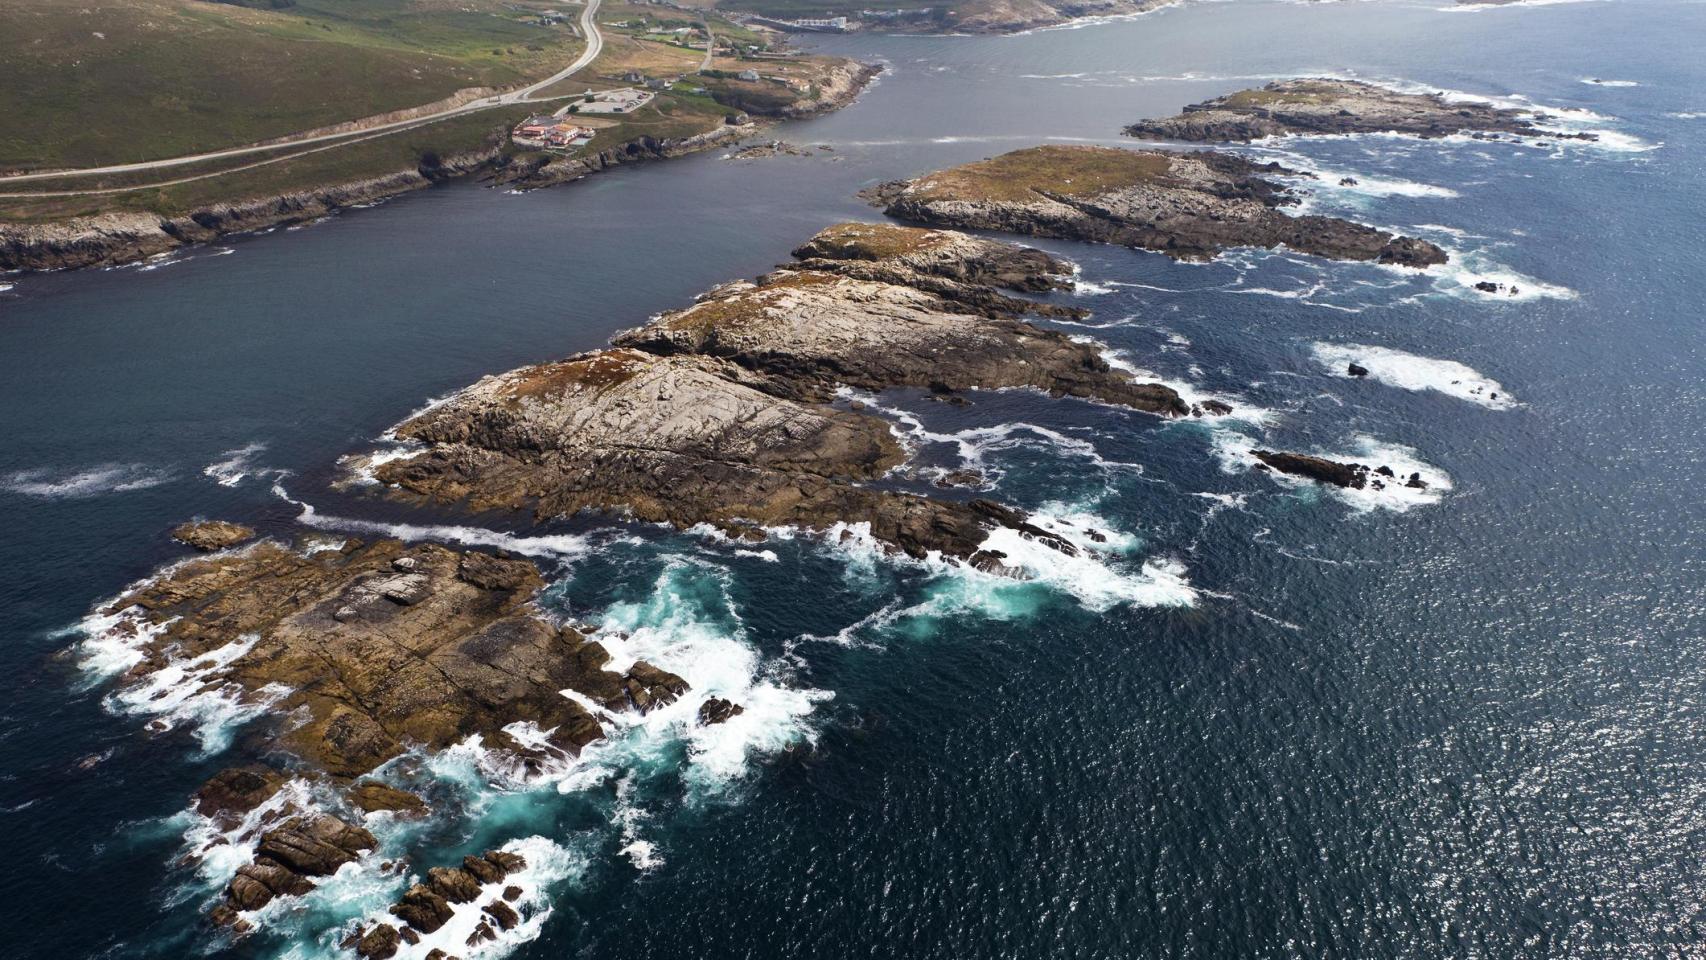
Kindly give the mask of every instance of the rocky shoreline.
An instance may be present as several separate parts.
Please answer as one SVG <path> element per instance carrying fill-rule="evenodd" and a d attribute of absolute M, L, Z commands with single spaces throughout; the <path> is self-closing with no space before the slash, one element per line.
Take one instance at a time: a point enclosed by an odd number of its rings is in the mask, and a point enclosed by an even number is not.
<path fill-rule="evenodd" d="M 1138 139 L 1197 143 L 1246 142 L 1283 135 L 1335 135 L 1393 133 L 1424 138 L 1438 138 L 1461 134 L 1482 137 L 1497 135 L 1593 140 L 1593 133 L 1564 134 L 1539 127 L 1534 121 L 1545 118 L 1540 111 L 1518 111 L 1480 103 L 1448 100 L 1444 95 L 1407 93 L 1374 84 L 1340 79 L 1312 78 L 1279 81 L 1184 107 L 1180 115 L 1141 121 L 1124 128 L 1124 134 Z"/>
<path fill-rule="evenodd" d="M 135 213 L 115 213 L 48 223 L 0 223 L 0 271 L 52 271 L 120 265 L 141 261 L 185 247 L 210 243 L 225 237 L 317 220 L 345 209 L 364 206 L 450 180 L 474 176 L 495 184 L 521 189 L 535 189 L 571 181 L 623 164 L 672 158 L 718 147 L 754 135 L 775 122 L 829 113 L 852 102 L 881 68 L 864 64 L 849 64 L 812 102 L 790 105 L 774 115 L 723 126 L 692 137 L 656 139 L 646 135 L 583 157 L 565 158 L 531 157 L 517 160 L 496 147 L 442 158 L 388 174 L 309 190 L 211 205 L 176 216 Z"/>
<path fill-rule="evenodd" d="M 541 521 L 593 509 L 684 528 L 706 523 L 742 540 L 763 540 L 779 524 L 845 539 L 864 536 L 885 552 L 1022 579 L 1029 572 L 990 541 L 997 530 L 1069 558 L 1079 547 L 999 502 L 901 490 L 891 476 L 909 457 L 889 425 L 844 392 L 913 386 L 959 401 L 969 390 L 1026 389 L 1120 406 L 1165 417 L 1204 416 L 1170 389 L 1110 367 L 1093 346 L 1031 324 L 1024 315 L 1080 317 L 1081 312 L 1024 297 L 1072 287 L 1072 266 L 1043 252 L 965 234 L 885 224 L 844 223 L 824 230 L 794 252 L 795 260 L 754 281 L 727 284 L 616 338 L 613 347 L 488 378 L 400 424 L 393 436 L 415 448 L 373 470 L 390 495 L 532 512 Z M 428 801 L 385 780 L 405 753 L 431 755 L 476 738 L 486 755 L 525 776 L 565 766 L 631 717 L 687 700 L 682 723 L 712 727 L 743 715 L 746 705 L 693 689 L 686 679 L 638 658 L 616 664 L 594 628 L 566 621 L 539 603 L 545 582 L 534 562 L 505 554 L 394 540 L 258 539 L 253 527 L 201 519 L 172 529 L 172 538 L 203 553 L 171 565 L 94 611 L 89 641 L 128 663 L 114 695 L 131 704 L 196 701 L 273 719 L 266 763 L 225 769 L 195 792 L 193 810 L 249 855 L 207 910 L 210 922 L 238 937 L 262 925 L 273 900 L 301 896 L 351 863 L 394 873 L 407 869 L 381 855 L 367 818 L 423 816 Z M 526 861 L 501 849 L 425 871 L 381 920 L 350 928 L 341 945 L 366 958 L 393 957 L 460 916 L 470 949 L 513 928 L 531 907 L 508 880 Z"/>
<path fill-rule="evenodd" d="M 1207 260 L 1233 247 L 1281 247 L 1333 259 L 1376 262 L 1418 268 L 1445 263 L 1448 255 L 1434 244 L 1333 217 L 1284 214 L 1280 208 L 1297 203 L 1284 186 L 1263 176 L 1305 176 L 1274 163 L 1260 164 L 1229 154 L 1209 152 L 1184 153 L 1084 146 L 1045 146 L 1025 149 L 910 180 L 885 183 L 864 193 L 867 199 L 897 219 L 939 227 L 994 230 L 1024 235 L 1113 244 L 1155 251 L 1182 260 Z"/>

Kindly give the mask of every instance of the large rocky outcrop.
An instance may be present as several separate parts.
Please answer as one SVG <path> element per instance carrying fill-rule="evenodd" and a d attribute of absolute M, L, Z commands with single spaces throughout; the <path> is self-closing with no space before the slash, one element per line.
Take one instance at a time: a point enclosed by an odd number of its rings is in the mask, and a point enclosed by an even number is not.
<path fill-rule="evenodd" d="M 530 600 L 543 581 L 529 561 L 388 540 L 368 544 L 351 541 L 338 550 L 300 552 L 271 541 L 174 566 L 110 606 L 120 629 L 145 640 L 127 682 L 215 651 L 222 666 L 197 678 L 209 691 L 224 688 L 241 698 L 274 697 L 276 714 L 292 714 L 296 722 L 281 734 L 281 743 L 334 776 L 359 776 L 413 744 L 438 749 L 475 734 L 526 756 L 538 751 L 515 742 L 502 727 L 526 720 L 549 732 L 550 748 L 571 754 L 603 734 L 599 724 L 582 706 L 559 692 L 571 688 L 614 710 L 672 701 L 686 690 L 680 678 L 640 663 L 623 675 L 604 670 L 609 654 L 573 628 L 552 624 Z M 234 807 L 274 786 L 264 777 L 232 773 L 197 802 L 214 810 Z M 399 796 L 369 797 L 394 809 L 413 806 Z"/>
<path fill-rule="evenodd" d="M 860 486 L 902 461 L 903 453 L 883 420 L 818 404 L 795 402 L 763 390 L 764 380 L 728 362 L 697 356 L 664 357 L 630 348 L 595 352 L 490 377 L 396 428 L 397 436 L 429 444 L 422 454 L 382 465 L 377 479 L 441 501 L 465 501 L 474 509 L 531 507 L 541 519 L 592 509 L 625 511 L 638 519 L 682 526 L 709 523 L 737 533 L 750 533 L 753 524 L 822 528 L 838 521 L 869 521 L 875 537 L 919 557 L 934 549 L 962 558 L 974 552 L 985 535 L 978 518 L 962 505 Z"/>
<path fill-rule="evenodd" d="M 723 358 L 787 384 L 797 399 L 827 400 L 841 384 L 874 391 L 897 386 L 930 387 L 939 391 L 1031 387 L 1055 394 L 1092 398 L 1165 415 L 1185 415 L 1189 408 L 1169 386 L 1142 382 L 1110 366 L 1095 347 L 1018 320 L 1013 314 L 1041 306 L 993 292 L 991 284 L 1018 290 L 1040 290 L 1067 284 L 1069 266 L 1043 253 L 949 231 L 931 231 L 885 225 L 845 224 L 826 230 L 796 252 L 802 261 L 754 282 L 720 286 L 689 308 L 665 314 L 646 327 L 618 335 L 614 342 L 663 354 L 690 353 Z"/>
<path fill-rule="evenodd" d="M 1301 134 L 1395 133 L 1435 139 L 1460 133 L 1564 137 L 1594 140 L 1593 134 L 1563 134 L 1536 127 L 1534 114 L 1472 102 L 1450 101 L 1440 94 L 1404 93 L 1373 84 L 1339 79 L 1297 79 L 1273 82 L 1258 89 L 1245 90 L 1185 107 L 1182 113 L 1172 117 L 1142 121 L 1125 128 L 1125 134 L 1142 139 L 1196 142 L 1246 142 L 1271 136 Z"/>
<path fill-rule="evenodd" d="M 1287 248 L 1334 259 L 1372 261 L 1419 268 L 1445 262 L 1446 253 L 1430 243 L 1329 216 L 1289 216 L 1280 209 L 1294 201 L 1282 186 L 1260 175 L 1292 173 L 1274 164 L 1260 165 L 1239 157 L 1208 152 L 1179 153 L 1082 146 L 1045 146 L 1022 150 L 907 181 L 890 182 L 866 193 L 895 218 L 936 226 L 997 230 L 1027 235 L 1107 243 L 1158 251 L 1180 259 L 1207 259 L 1228 248 L 1246 246 Z"/>
<path fill-rule="evenodd" d="M 912 385 L 949 393 L 974 388 L 1030 387 L 1178 416 L 1190 411 L 1173 390 L 1111 368 L 1093 347 L 1018 320 L 1015 312 L 1046 308 L 992 289 L 1044 290 L 1065 284 L 1068 266 L 1040 252 L 956 233 L 846 223 L 826 231 L 797 251 L 801 260 L 753 283 L 735 283 L 712 290 L 692 306 L 616 338 L 617 347 L 487 378 L 397 427 L 396 436 L 426 445 L 420 453 L 380 465 L 376 479 L 425 497 L 486 509 L 530 509 L 541 519 L 591 510 L 622 511 L 643 520 L 686 526 L 708 523 L 737 535 L 758 536 L 756 526 L 785 525 L 821 530 L 837 523 L 868 523 L 876 540 L 916 558 L 934 553 L 987 565 L 977 552 L 991 527 L 1018 524 L 965 504 L 869 486 L 905 458 L 886 421 L 829 403 L 843 384 L 873 390 Z"/>

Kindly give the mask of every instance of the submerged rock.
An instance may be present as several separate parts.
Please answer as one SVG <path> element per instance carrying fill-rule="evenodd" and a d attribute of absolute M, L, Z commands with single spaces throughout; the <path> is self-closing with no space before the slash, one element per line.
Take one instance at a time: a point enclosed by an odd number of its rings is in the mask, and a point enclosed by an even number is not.
<path fill-rule="evenodd" d="M 1295 174 L 1275 164 L 1262 165 L 1230 154 L 1145 151 L 1103 147 L 1050 145 L 1021 150 L 906 181 L 891 182 L 866 193 L 892 217 L 933 226 L 996 230 L 1028 235 L 1114 244 L 1160 252 L 1178 259 L 1201 260 L 1238 246 L 1280 247 L 1334 259 L 1378 262 L 1417 268 L 1446 262 L 1446 253 L 1434 244 L 1333 217 L 1287 215 L 1279 208 L 1295 202 L 1285 188 L 1260 174 Z"/>
<path fill-rule="evenodd" d="M 380 812 L 392 812 L 407 816 L 424 814 L 428 810 L 426 802 L 415 794 L 371 780 L 363 780 L 355 785 L 348 794 L 350 801 L 358 808 L 367 813 Z"/>
<path fill-rule="evenodd" d="M 1314 78 L 1279 81 L 1188 106 L 1175 117 L 1142 121 L 1125 128 L 1126 135 L 1144 139 L 1198 142 L 1246 142 L 1271 136 L 1291 134 L 1326 134 L 1395 133 L 1435 139 L 1464 132 L 1595 139 L 1592 134 L 1561 134 L 1535 126 L 1536 114 L 1471 102 L 1449 101 L 1439 94 L 1403 93 L 1383 86 L 1352 80 Z"/>

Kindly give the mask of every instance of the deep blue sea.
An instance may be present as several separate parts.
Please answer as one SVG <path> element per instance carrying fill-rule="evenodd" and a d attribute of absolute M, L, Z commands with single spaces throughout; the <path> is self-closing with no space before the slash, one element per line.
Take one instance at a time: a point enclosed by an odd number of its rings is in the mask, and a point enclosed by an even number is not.
<path fill-rule="evenodd" d="M 431 536 L 527 552 L 551 572 L 549 605 L 629 635 L 623 646 L 749 708 L 709 732 L 658 714 L 541 782 L 508 780 L 473 745 L 391 769 L 447 810 L 422 825 L 377 824 L 385 854 L 424 868 L 510 841 L 529 851 L 537 920 L 484 956 L 617 958 L 1678 957 L 1706 954 L 1706 413 L 1706 247 L 1706 3 L 1624 0 L 1453 10 L 1444 1 L 1297 4 L 1235 0 L 1014 37 L 832 37 L 813 42 L 890 67 L 856 106 L 777 135 L 833 149 L 744 163 L 704 154 L 520 196 L 465 183 L 128 268 L 0 279 L 0 913 L 0 956 L 182 958 L 211 952 L 199 917 L 242 855 L 179 861 L 209 839 L 186 808 L 202 778 L 269 749 L 254 713 L 184 689 L 160 702 L 116 700 L 78 626 L 99 602 L 182 554 L 166 530 L 192 515 L 242 521 L 277 536 Z M 860 187 L 1041 142 L 1116 142 L 1121 125 L 1278 76 L 1349 75 L 1545 108 L 1564 129 L 1602 131 L 1598 143 L 1292 139 L 1251 151 L 1314 172 L 1307 206 L 1428 237 L 1452 250 L 1453 265 L 1426 275 L 1259 251 L 1192 265 L 1125 249 L 1044 243 L 1081 266 L 1082 335 L 1191 393 L 1235 403 L 1234 419 L 1177 422 L 1021 392 L 954 407 L 902 390 L 877 398 L 926 464 L 979 468 L 1002 500 L 1114 534 L 1086 560 L 1020 583 L 891 562 L 801 536 L 752 546 L 590 517 L 539 529 L 399 505 L 335 487 L 339 457 L 363 451 L 414 408 L 489 373 L 589 348 L 714 284 L 763 272 L 823 225 L 877 215 L 852 196 Z M 270 912 L 264 930 L 221 956 L 337 957 L 342 924 L 383 910 L 404 883 L 365 864 Z M 1431 480 L 1424 494 L 1347 497 L 1249 471 L 1255 445 L 1380 460 Z M 1516 296 L 1475 293 L 1478 278 L 1517 286 Z"/>

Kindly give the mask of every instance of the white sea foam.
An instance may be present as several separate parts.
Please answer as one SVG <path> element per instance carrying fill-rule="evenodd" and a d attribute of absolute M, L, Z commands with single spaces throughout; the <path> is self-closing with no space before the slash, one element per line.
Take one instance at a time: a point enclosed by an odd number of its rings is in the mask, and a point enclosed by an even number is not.
<path fill-rule="evenodd" d="M 255 844 L 264 827 L 281 821 L 292 813 L 313 810 L 319 806 L 312 783 L 293 777 L 264 802 L 232 822 L 218 822 L 188 809 L 177 818 L 185 822 L 183 857 L 193 864 L 196 875 L 210 889 L 222 888 L 240 868 L 252 859 Z"/>
<path fill-rule="evenodd" d="M 247 691 L 242 685 L 224 678 L 227 667 L 251 650 L 260 637 L 246 634 L 222 646 L 193 657 L 175 657 L 137 681 L 110 693 L 104 702 L 115 712 L 151 717 L 146 727 L 159 734 L 181 726 L 191 726 L 205 756 L 211 756 L 225 750 L 237 728 L 266 712 L 277 701 L 289 695 L 290 689 L 274 684 L 257 691 Z"/>
<path fill-rule="evenodd" d="M 1461 3 L 1435 8 L 1438 12 L 1457 13 L 1481 13 L 1490 10 L 1512 8 L 1537 7 L 1592 2 L 1605 2 L 1605 0 L 1503 0 L 1497 3 Z"/>
<path fill-rule="evenodd" d="M 996 620 L 1028 615 L 1037 607 L 1039 586 L 1075 599 L 1086 608 L 1099 611 L 1123 604 L 1145 607 L 1190 606 L 1197 595 L 1186 578 L 1183 565 L 1169 559 L 1148 559 L 1133 573 L 1120 558 L 1138 547 L 1137 538 L 1122 532 L 1083 505 L 1045 504 L 1027 516 L 1027 521 L 1073 544 L 1075 557 L 1005 527 L 990 532 L 979 548 L 1000 552 L 1018 577 L 984 572 L 933 553 L 918 561 L 892 555 L 872 536 L 867 523 L 833 525 L 826 538 L 830 548 L 863 563 L 889 562 L 919 567 L 937 575 L 940 584 L 922 604 L 880 613 L 828 639 L 850 645 L 860 631 L 878 629 L 903 619 L 973 613 Z"/>
<path fill-rule="evenodd" d="M 1023 422 L 1007 423 L 989 427 L 976 427 L 950 433 L 930 431 L 915 414 L 905 409 L 880 405 L 875 396 L 843 388 L 839 394 L 842 398 L 863 402 L 869 410 L 893 418 L 892 432 L 906 445 L 915 449 L 927 444 L 950 444 L 956 447 L 961 462 L 969 468 L 992 471 L 984 459 L 991 453 L 1022 447 L 1044 447 L 1064 456 L 1081 458 L 1102 469 L 1142 471 L 1141 465 L 1107 460 L 1101 457 L 1093 443 L 1047 427 Z"/>
<path fill-rule="evenodd" d="M 1631 80 L 1615 80 L 1590 77 L 1581 77 L 1580 82 L 1586 84 L 1606 87 L 1623 88 L 1638 87 L 1641 83 Z"/>
<path fill-rule="evenodd" d="M 623 671 L 640 659 L 683 677 L 693 694 L 643 715 L 630 715 L 623 742 L 589 748 L 595 759 L 606 763 L 653 754 L 662 744 L 678 739 L 686 744 L 688 757 L 687 781 L 701 790 L 717 792 L 745 776 L 753 756 L 768 755 L 816 737 L 808 719 L 818 704 L 832 696 L 829 692 L 792 686 L 777 673 L 778 664 L 766 663 L 749 643 L 729 592 L 732 575 L 726 568 L 697 557 L 671 557 L 645 600 L 615 605 L 606 611 L 598 639 L 612 655 L 607 669 Z M 742 706 L 742 712 L 715 726 L 696 723 L 699 706 L 716 696 Z"/>
<path fill-rule="evenodd" d="M 170 472 L 143 464 L 120 464 L 112 463 L 71 470 L 36 469 L 11 473 L 0 480 L 0 490 L 46 499 L 67 499 L 82 498 L 147 489 L 169 482 L 171 478 Z"/>
<path fill-rule="evenodd" d="M 1372 470 L 1387 465 L 1396 476 L 1392 478 L 1371 476 L 1369 484 L 1362 489 L 1343 488 L 1272 470 L 1259 471 L 1275 483 L 1307 495 L 1324 492 L 1347 504 L 1360 514 L 1380 508 L 1401 513 L 1415 507 L 1437 504 L 1452 487 L 1451 479 L 1444 471 L 1422 461 L 1412 448 L 1388 443 L 1363 435 L 1352 437 L 1350 452 L 1314 451 L 1315 455 L 1336 461 L 1362 463 Z M 1260 462 L 1253 453 L 1262 445 L 1245 434 L 1229 430 L 1217 430 L 1213 439 L 1213 452 L 1225 473 L 1241 474 L 1253 471 Z M 1426 488 L 1407 487 L 1403 483 L 1413 474 L 1419 474 Z"/>
<path fill-rule="evenodd" d="M 1273 157 L 1287 167 L 1309 175 L 1313 178 L 1285 178 L 1306 188 L 1326 191 L 1330 193 L 1353 194 L 1376 198 L 1399 197 L 1445 199 L 1459 198 L 1459 192 L 1447 187 L 1397 178 L 1377 176 L 1360 171 L 1330 166 L 1303 154 L 1266 145 L 1258 145 L 1252 149 L 1264 158 Z M 1261 142 L 1271 145 L 1272 139 Z"/>
<path fill-rule="evenodd" d="M 401 943 L 395 960 L 422 960 L 435 950 L 472 960 L 490 960 L 507 955 L 520 946 L 537 939 L 552 911 L 549 893 L 553 887 L 585 872 L 585 858 L 541 835 L 509 841 L 500 849 L 523 856 L 527 866 L 481 888 L 480 895 L 470 902 L 454 905 L 454 913 L 439 930 L 421 935 L 418 944 Z M 522 919 L 508 932 L 488 923 L 496 938 L 469 943 L 469 938 L 486 918 L 480 907 L 501 898 L 505 887 L 519 887 L 522 893 L 509 904 Z M 325 883 L 309 897 L 328 899 L 339 896 L 373 900 L 372 891 L 360 888 L 378 882 L 389 888 L 403 888 L 407 883 L 384 876 L 362 877 L 352 870 L 347 892 L 337 890 L 337 883 Z M 329 956 L 347 957 L 349 953 L 329 944 L 297 944 L 282 956 L 288 960 L 314 960 Z M 396 923 L 382 908 L 346 928 L 369 927 L 379 922 Z M 336 942 L 344 931 L 327 939 Z M 409 877 L 407 882 L 419 881 L 420 877 Z"/>
<path fill-rule="evenodd" d="M 1204 410 L 1200 417 L 1190 418 L 1205 422 L 1236 421 L 1264 427 L 1278 421 L 1277 411 L 1252 404 L 1243 397 L 1209 390 L 1189 381 L 1167 378 L 1134 363 L 1124 351 L 1113 348 L 1087 337 L 1076 337 L 1072 339 L 1094 344 L 1102 348 L 1102 357 L 1113 367 L 1128 373 L 1139 379 L 1159 383 L 1174 390 L 1186 404 L 1199 409 L 1203 403 L 1212 401 L 1226 404 L 1232 408 L 1230 413 L 1218 414 Z M 1193 376 L 1201 375 L 1201 370 L 1193 365 L 1191 372 Z"/>
<path fill-rule="evenodd" d="M 1471 250 L 1459 249 L 1449 244 L 1440 244 L 1448 251 L 1448 263 L 1429 269 L 1428 274 L 1434 277 L 1433 291 L 1459 299 L 1480 301 L 1487 300 L 1518 303 L 1547 299 L 1558 300 L 1575 300 L 1579 295 L 1575 290 L 1560 284 L 1549 283 L 1521 273 L 1492 259 L 1485 250 L 1475 249 Z M 1490 292 L 1476 288 L 1478 283 L 1491 283 L 1496 288 Z M 1392 270 L 1406 269 L 1392 266 Z"/>
<path fill-rule="evenodd" d="M 1355 363 L 1368 370 L 1371 378 L 1387 385 L 1413 391 L 1432 390 L 1492 409 L 1512 409 L 1518 404 L 1501 384 L 1458 362 L 1425 357 L 1385 348 L 1354 344 L 1332 344 L 1317 342 L 1311 348 L 1317 362 L 1334 375 L 1349 379 L 1348 364 Z"/>
<path fill-rule="evenodd" d="M 226 451 L 221 454 L 222 459 L 210 464 L 202 470 L 204 476 L 214 479 L 219 486 L 234 487 L 246 478 L 257 473 L 258 468 L 253 464 L 253 457 L 267 449 L 264 443 L 254 442 L 239 448 Z M 259 471 L 270 473 L 277 471 Z"/>
<path fill-rule="evenodd" d="M 274 483 L 273 490 L 276 495 L 299 508 L 298 523 L 320 530 L 370 532 L 410 542 L 424 541 L 446 541 L 471 546 L 494 547 L 526 556 L 568 559 L 586 554 L 592 546 L 588 537 L 571 534 L 536 536 L 513 535 L 485 528 L 455 525 L 424 525 L 380 522 L 320 515 L 311 504 L 292 498 L 282 485 Z"/>

